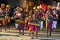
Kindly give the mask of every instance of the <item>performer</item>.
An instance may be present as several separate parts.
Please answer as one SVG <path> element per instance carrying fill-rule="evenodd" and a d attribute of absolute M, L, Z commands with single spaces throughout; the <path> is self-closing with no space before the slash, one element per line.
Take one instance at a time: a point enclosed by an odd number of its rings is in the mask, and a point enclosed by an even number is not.
<path fill-rule="evenodd" d="M 5 11 L 8 16 L 9 17 L 10 17 L 11 11 L 11 7 L 8 3 L 8 5 L 6 5 Z"/>
<path fill-rule="evenodd" d="M 30 33 L 32 29 L 30 26 L 29 21 L 31 24 L 32 18 L 31 16 L 28 16 L 28 29 L 29 35 L 30 37 Z"/>
<path fill-rule="evenodd" d="M 23 32 L 20 34 L 24 35 L 24 31 L 25 25 L 25 16 L 24 18 L 23 13 L 21 13 L 21 15 L 19 19 L 19 20 L 23 22 L 20 22 L 20 30 Z"/>
<path fill-rule="evenodd" d="M 48 31 L 50 31 L 50 35 L 51 37 L 52 25 L 52 16 L 50 10 L 48 10 L 46 16 L 46 22 L 47 34 L 48 37 Z"/>
<path fill-rule="evenodd" d="M 5 19 L 5 32 L 7 27 L 8 29 L 8 26 L 10 22 L 10 17 L 9 19 L 8 14 L 6 14 Z"/>
<path fill-rule="evenodd" d="M 53 10 L 53 21 L 52 28 L 55 29 L 56 29 L 58 17 L 56 10 Z"/>
<path fill-rule="evenodd" d="M 40 12 L 40 30 L 42 30 L 44 22 L 45 18 L 44 20 L 45 14 L 46 13 Z"/>
<path fill-rule="evenodd" d="M 15 23 L 16 28 L 18 28 L 19 32 L 19 36 L 20 34 L 24 35 L 24 21 L 21 13 L 18 12 L 18 10 L 15 11 L 15 16 L 16 20 L 14 21 L 19 21 Z M 21 32 L 22 30 L 22 34 Z"/>
<path fill-rule="evenodd" d="M 17 9 L 16 11 L 15 9 L 14 16 L 15 20 L 19 20 L 20 14 Z M 15 25 L 17 29 L 19 24 L 19 23 L 15 22 Z M 12 18 L 11 17 L 11 19 L 12 19 Z"/>
<path fill-rule="evenodd" d="M 8 28 L 10 22 L 10 18 L 9 14 L 11 13 L 10 6 L 11 5 L 6 5 L 5 14 L 6 12 L 5 17 L 5 32 L 7 27 Z M 10 27 L 9 26 L 9 28 L 10 28 Z"/>
<path fill-rule="evenodd" d="M 5 15 L 5 4 L 1 4 L 0 11 L 0 19 L 1 17 L 0 22 L 1 20 L 0 25 L 4 26 L 2 25 L 5 25 L 4 19 Z M 1 31 L 2 31 L 2 27 L 1 26 Z"/>
<path fill-rule="evenodd" d="M 29 29 L 28 24 L 28 17 L 25 17 L 25 27 Z"/>
<path fill-rule="evenodd" d="M 29 32 L 32 32 L 32 39 L 33 39 L 35 35 L 33 34 L 36 34 L 36 39 L 37 37 L 38 32 L 37 34 L 38 29 L 37 31 L 38 28 L 36 24 L 36 18 L 34 13 L 32 18 L 32 16 L 29 16 L 30 20 L 30 23 L 33 23 L 31 24 L 27 23 L 29 24 Z"/>

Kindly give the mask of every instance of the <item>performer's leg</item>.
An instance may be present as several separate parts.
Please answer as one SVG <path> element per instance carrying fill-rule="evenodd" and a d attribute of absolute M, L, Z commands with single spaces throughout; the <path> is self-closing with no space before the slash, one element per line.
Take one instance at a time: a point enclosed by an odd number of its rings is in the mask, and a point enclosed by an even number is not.
<path fill-rule="evenodd" d="M 29 31 L 29 35 L 30 37 L 30 33 Z"/>
<path fill-rule="evenodd" d="M 16 30 L 18 28 L 19 24 L 15 23 Z"/>
<path fill-rule="evenodd" d="M 31 35 L 32 28 L 30 27 L 28 28 L 29 36 Z"/>
<path fill-rule="evenodd" d="M 2 26 L 0 26 L 0 30 L 2 33 Z"/>
<path fill-rule="evenodd" d="M 55 28 L 54 25 L 55 25 L 55 21 L 53 21 L 53 30 Z"/>
<path fill-rule="evenodd" d="M 19 35 L 21 34 L 21 28 L 19 27 L 21 27 L 19 23 L 18 25 Z"/>
<path fill-rule="evenodd" d="M 21 30 L 19 30 L 19 36 L 21 34 Z"/>
<path fill-rule="evenodd" d="M 34 39 L 34 31 L 32 31 L 32 39 Z"/>
<path fill-rule="evenodd" d="M 47 38 L 48 36 L 48 30 L 49 32 L 48 28 L 46 29 L 47 33 Z"/>
<path fill-rule="evenodd" d="M 6 30 L 6 24 L 5 26 L 5 32 Z"/>
<path fill-rule="evenodd" d="M 38 29 L 36 32 L 36 39 L 38 36 Z"/>
<path fill-rule="evenodd" d="M 25 24 L 23 22 L 21 25 L 22 35 L 24 35 L 24 28 Z"/>
<path fill-rule="evenodd" d="M 53 21 L 55 22 L 54 25 L 54 26 L 56 30 L 57 22 L 57 21 Z"/>
<path fill-rule="evenodd" d="M 38 30 L 39 30 L 37 26 L 36 27 L 36 39 L 38 36 Z"/>
<path fill-rule="evenodd" d="M 57 21 L 53 21 L 52 27 L 53 31 L 55 29 L 56 31 Z"/>
<path fill-rule="evenodd" d="M 56 28 L 57 22 L 58 21 L 53 21 L 53 27 L 51 28 Z"/>
<path fill-rule="evenodd" d="M 31 32 L 29 27 L 28 30 L 28 34 L 30 37 L 30 32 Z"/>
<path fill-rule="evenodd" d="M 2 33 L 2 20 L 0 20 L 0 30 Z"/>
<path fill-rule="evenodd" d="M 53 21 L 52 20 L 52 30 L 54 27 Z"/>
<path fill-rule="evenodd" d="M 48 28 L 48 20 L 45 21 L 46 28 L 46 32 L 47 34 L 46 34 L 48 38 L 48 31 L 49 31 Z"/>
<path fill-rule="evenodd" d="M 48 30 L 50 31 L 50 37 L 51 35 L 52 29 Z"/>
<path fill-rule="evenodd" d="M 43 21 L 41 21 L 40 24 L 40 30 L 42 30 L 43 26 Z"/>
<path fill-rule="evenodd" d="M 22 31 L 22 35 L 24 35 L 24 28 Z"/>

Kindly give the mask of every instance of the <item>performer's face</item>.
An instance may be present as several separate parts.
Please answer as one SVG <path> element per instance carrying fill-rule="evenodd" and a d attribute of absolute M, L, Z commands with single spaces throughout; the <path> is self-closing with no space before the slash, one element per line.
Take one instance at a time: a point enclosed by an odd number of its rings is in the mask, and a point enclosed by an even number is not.
<path fill-rule="evenodd" d="M 15 11 L 15 13 L 18 13 L 18 11 Z"/>
<path fill-rule="evenodd" d="M 6 16 L 8 16 L 7 13 Z"/>
<path fill-rule="evenodd" d="M 50 13 L 47 14 L 50 15 Z"/>
<path fill-rule="evenodd" d="M 8 9 L 10 9 L 10 7 L 5 7 Z"/>
<path fill-rule="evenodd" d="M 5 8 L 5 6 L 1 6 L 1 8 Z"/>

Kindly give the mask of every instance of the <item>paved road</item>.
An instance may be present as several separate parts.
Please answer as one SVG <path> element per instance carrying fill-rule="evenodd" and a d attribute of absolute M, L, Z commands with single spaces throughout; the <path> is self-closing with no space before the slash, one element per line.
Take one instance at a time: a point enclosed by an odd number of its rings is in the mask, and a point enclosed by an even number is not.
<path fill-rule="evenodd" d="M 46 36 L 46 31 L 39 31 L 39 33 L 37 34 L 39 34 L 37 39 L 36 38 L 32 39 L 31 38 L 31 36 L 29 36 L 27 31 L 25 31 L 25 35 L 24 36 L 20 35 L 18 35 L 18 30 L 7 30 L 5 33 L 4 29 L 1 33 L 0 31 L 0 40 L 56 40 L 60 40 L 60 32 L 52 32 L 52 36 L 50 37 L 51 36 L 47 37 Z"/>

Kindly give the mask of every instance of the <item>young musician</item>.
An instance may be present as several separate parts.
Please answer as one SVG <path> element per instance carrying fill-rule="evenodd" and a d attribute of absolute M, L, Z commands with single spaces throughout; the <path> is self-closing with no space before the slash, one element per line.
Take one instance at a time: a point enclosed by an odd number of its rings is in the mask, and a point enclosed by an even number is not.
<path fill-rule="evenodd" d="M 1 4 L 0 11 L 0 25 L 3 26 L 5 25 L 4 16 L 5 18 L 5 4 Z M 1 30 L 2 32 L 2 28 L 1 26 Z"/>
<path fill-rule="evenodd" d="M 32 32 L 32 39 L 33 39 L 35 35 L 33 34 L 36 34 L 36 39 L 37 37 L 37 28 L 38 30 L 36 23 L 37 25 L 36 19 L 36 15 L 34 14 L 31 16 L 29 16 L 29 24 L 28 22 L 29 26 L 29 32 Z"/>
<path fill-rule="evenodd" d="M 16 23 L 15 24 L 16 28 L 18 28 L 19 32 L 19 36 L 20 34 L 24 35 L 24 28 L 25 24 L 24 23 L 24 19 L 21 13 L 18 12 L 18 10 L 15 11 L 15 15 L 16 21 L 15 19 Z M 21 33 L 21 31 L 22 31 L 22 32 Z"/>
<path fill-rule="evenodd" d="M 41 16 L 40 14 L 40 30 L 42 30 L 44 22 L 45 18 L 44 20 L 45 13 L 41 12 L 40 11 Z"/>
<path fill-rule="evenodd" d="M 55 29 L 56 29 L 58 17 L 56 10 L 53 10 L 53 15 L 52 13 L 53 17 L 53 21 L 52 28 Z"/>
<path fill-rule="evenodd" d="M 7 25 L 8 27 L 10 22 L 10 18 L 9 14 L 11 13 L 10 6 L 11 5 L 6 5 L 5 14 L 6 12 L 5 17 L 5 32 L 7 27 L 8 29 Z M 9 26 L 9 28 L 10 28 L 10 27 Z"/>
<path fill-rule="evenodd" d="M 47 10 L 46 17 L 46 24 L 47 32 L 47 37 L 49 32 L 50 32 L 50 36 L 51 36 L 52 26 L 52 16 L 50 10 Z"/>

